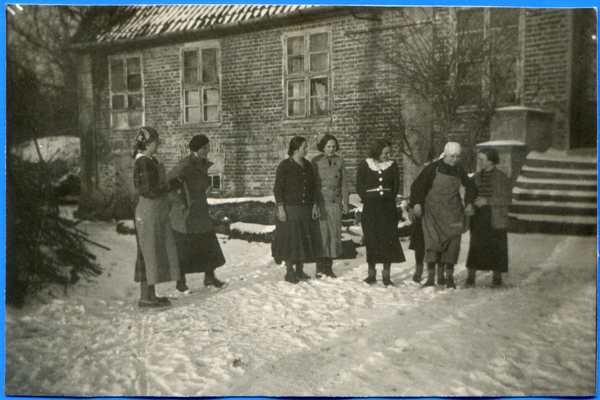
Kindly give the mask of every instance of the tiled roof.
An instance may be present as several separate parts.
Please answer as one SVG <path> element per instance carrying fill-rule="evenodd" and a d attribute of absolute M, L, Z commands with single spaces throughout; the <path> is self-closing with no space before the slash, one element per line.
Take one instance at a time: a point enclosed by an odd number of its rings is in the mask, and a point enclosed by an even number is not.
<path fill-rule="evenodd" d="M 128 16 L 117 23 L 102 30 L 96 34 L 95 40 L 101 42 L 132 39 L 147 36 L 182 31 L 197 30 L 213 26 L 230 24 L 278 14 L 283 14 L 314 7 L 310 5 L 142 5 L 138 6 L 124 6 L 119 14 Z"/>

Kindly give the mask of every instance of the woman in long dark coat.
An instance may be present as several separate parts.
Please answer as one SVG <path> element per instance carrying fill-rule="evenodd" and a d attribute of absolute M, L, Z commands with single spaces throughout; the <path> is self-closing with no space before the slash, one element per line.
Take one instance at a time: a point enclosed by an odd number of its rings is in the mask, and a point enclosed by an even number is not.
<path fill-rule="evenodd" d="M 280 163 L 277 169 L 274 188 L 274 194 L 277 206 L 276 228 L 272 245 L 272 255 L 277 263 L 285 262 L 287 271 L 284 279 L 291 283 L 297 283 L 301 280 L 311 279 L 303 270 L 305 262 L 314 262 L 319 239 L 319 229 L 317 224 L 312 223 L 312 219 L 318 218 L 318 209 L 315 202 L 313 170 L 311 164 L 305 159 L 308 149 L 308 143 L 305 138 L 297 136 L 290 141 L 288 152 L 289 157 Z"/>
<path fill-rule="evenodd" d="M 320 278 L 322 273 L 329 277 L 336 278 L 332 268 L 334 259 L 343 253 L 341 232 L 342 226 L 342 212 L 348 212 L 349 206 L 349 197 L 346 172 L 344 159 L 336 153 L 339 148 L 338 140 L 333 135 L 325 134 L 316 147 L 322 152 L 311 160 L 315 179 L 315 195 L 320 214 L 318 222 L 320 227 L 321 245 L 316 263 L 316 277 Z"/>
<path fill-rule="evenodd" d="M 465 286 L 470 288 L 475 285 L 476 270 L 493 271 L 492 288 L 502 285 L 502 272 L 508 272 L 508 247 L 507 242 L 508 208 L 512 200 L 512 191 L 510 178 L 495 167 L 499 162 L 499 157 L 496 150 L 492 148 L 482 148 L 477 155 L 479 170 L 472 178 L 479 191 L 474 201 L 476 209 L 475 215 L 471 219 L 471 227 L 470 246 L 466 264 L 468 271 L 468 276 Z"/>
<path fill-rule="evenodd" d="M 159 136 L 157 131 L 151 127 L 142 127 L 137 132 L 132 156 L 135 160 L 133 182 L 139 197 L 135 211 L 135 224 L 138 249 L 134 280 L 141 284 L 141 296 L 138 303 L 138 307 L 157 307 L 171 305 L 167 298 L 157 297 L 155 293 L 155 284 L 179 279 L 180 275 L 179 265 L 175 241 L 171 229 L 169 219 L 169 201 L 167 195 L 172 189 L 171 183 L 166 181 L 164 166 L 154 156 L 159 146 Z"/>
<path fill-rule="evenodd" d="M 210 186 L 210 179 L 208 175 L 208 169 L 214 164 L 207 159 L 209 148 L 209 139 L 204 135 L 197 135 L 190 140 L 189 147 L 191 154 L 182 159 L 176 167 L 169 172 L 169 178 L 179 180 L 183 186 L 178 192 L 170 196 L 172 206 L 170 214 L 171 224 L 176 241 L 181 267 L 181 277 L 177 282 L 176 289 L 183 293 L 189 292 L 185 275 L 191 273 L 205 273 L 204 286 L 222 287 L 226 284 L 215 277 L 215 269 L 225 264 L 225 259 L 210 219 L 206 193 Z"/>
<path fill-rule="evenodd" d="M 361 222 L 366 246 L 368 269 L 368 276 L 364 281 L 369 284 L 377 283 L 376 274 L 376 263 L 383 263 L 382 275 L 384 286 L 394 285 L 390 277 L 391 271 L 391 263 L 405 262 L 405 258 L 400 244 L 398 232 L 398 224 L 399 218 L 396 203 L 396 198 L 400 188 L 399 172 L 397 162 L 390 160 L 391 150 L 391 144 L 386 140 L 381 139 L 374 142 L 371 148 L 369 156 L 358 165 L 356 189 L 363 203 L 363 209 L 361 217 Z"/>

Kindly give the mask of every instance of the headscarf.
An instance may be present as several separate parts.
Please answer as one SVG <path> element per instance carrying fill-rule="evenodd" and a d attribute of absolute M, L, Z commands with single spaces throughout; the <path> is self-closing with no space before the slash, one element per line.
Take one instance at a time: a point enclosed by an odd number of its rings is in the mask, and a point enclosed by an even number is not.
<path fill-rule="evenodd" d="M 461 147 L 460 143 L 456 142 L 447 142 L 444 148 L 443 152 L 440 156 L 440 160 L 442 158 L 446 155 L 458 154 L 459 156 L 461 153 Z"/>
<path fill-rule="evenodd" d="M 189 144 L 189 148 L 192 152 L 196 152 L 202 148 L 209 143 L 209 139 L 204 135 L 197 135 L 192 138 Z"/>
<path fill-rule="evenodd" d="M 136 154 L 140 151 L 142 151 L 146 149 L 148 145 L 158 140 L 159 136 L 158 132 L 153 128 L 149 126 L 144 126 L 139 129 L 136 134 L 133 152 L 132 157 L 135 158 Z"/>

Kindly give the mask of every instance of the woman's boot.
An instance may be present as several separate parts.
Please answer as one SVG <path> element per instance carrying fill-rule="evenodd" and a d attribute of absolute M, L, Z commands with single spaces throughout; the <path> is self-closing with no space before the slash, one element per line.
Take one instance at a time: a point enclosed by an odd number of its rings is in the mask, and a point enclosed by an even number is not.
<path fill-rule="evenodd" d="M 284 278 L 285 280 L 286 281 L 291 283 L 296 284 L 300 282 L 296 275 L 294 271 L 293 264 L 290 262 L 285 262 L 287 272 Z"/>
<path fill-rule="evenodd" d="M 447 263 L 446 266 L 445 270 L 446 274 L 446 288 L 449 289 L 451 288 L 456 289 L 456 286 L 453 279 L 454 264 Z"/>
<path fill-rule="evenodd" d="M 302 262 L 298 262 L 296 265 L 296 272 L 295 274 L 298 279 L 303 280 L 307 280 L 311 279 L 311 277 L 305 273 L 303 271 L 303 264 Z"/>
<path fill-rule="evenodd" d="M 337 275 L 335 275 L 332 269 L 333 260 L 331 258 L 327 258 L 325 264 L 324 271 L 325 275 L 331 278 L 337 278 Z"/>
<path fill-rule="evenodd" d="M 446 284 L 446 278 L 444 274 L 444 263 L 439 262 L 437 266 L 437 283 L 438 285 L 442 285 Z"/>
<path fill-rule="evenodd" d="M 325 272 L 325 258 L 317 258 L 316 263 L 316 270 L 315 277 L 320 279 Z"/>
<path fill-rule="evenodd" d="M 465 282 L 465 288 L 473 288 L 475 285 L 476 273 L 476 269 L 468 269 L 468 276 L 466 281 Z"/>
<path fill-rule="evenodd" d="M 492 283 L 490 287 L 493 288 L 497 288 L 501 286 L 502 286 L 502 278 L 501 273 L 502 272 L 494 270 L 496 271 L 493 271 L 493 276 Z"/>
<path fill-rule="evenodd" d="M 374 265 L 373 266 L 369 265 L 368 273 L 368 277 L 363 281 L 371 285 L 376 284 L 377 281 L 376 276 L 376 269 Z"/>
<path fill-rule="evenodd" d="M 225 286 L 227 284 L 226 283 L 217 279 L 215 275 L 214 270 L 213 271 L 209 271 L 205 272 L 205 276 L 204 283 L 205 286 L 209 286 L 211 285 L 217 288 L 221 288 Z"/>
<path fill-rule="evenodd" d="M 181 273 L 180 279 L 176 282 L 176 290 L 184 294 L 189 294 L 190 290 L 186 283 L 186 280 L 185 273 Z"/>
<path fill-rule="evenodd" d="M 387 286 L 394 286 L 393 282 L 390 277 L 391 273 L 390 269 L 384 269 L 382 272 L 382 280 L 384 285 Z"/>
<path fill-rule="evenodd" d="M 435 263 L 427 263 L 427 270 L 428 276 L 427 281 L 423 284 L 422 288 L 427 287 L 434 286 L 435 284 L 435 278 L 436 268 Z"/>
<path fill-rule="evenodd" d="M 422 278 L 423 268 L 423 264 L 416 264 L 415 272 L 412 278 L 413 281 L 419 284 Z"/>

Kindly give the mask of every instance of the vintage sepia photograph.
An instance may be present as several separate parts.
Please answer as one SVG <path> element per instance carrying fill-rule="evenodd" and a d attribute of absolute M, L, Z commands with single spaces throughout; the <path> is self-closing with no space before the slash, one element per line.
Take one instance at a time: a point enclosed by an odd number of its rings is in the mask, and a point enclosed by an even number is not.
<path fill-rule="evenodd" d="M 430 6 L 193 4 L 181 5 L 55 5 L 5 4 L 6 38 L 6 255 L 4 396 L 48 397 L 594 397 L 597 392 L 597 8 L 567 8 Z"/>

